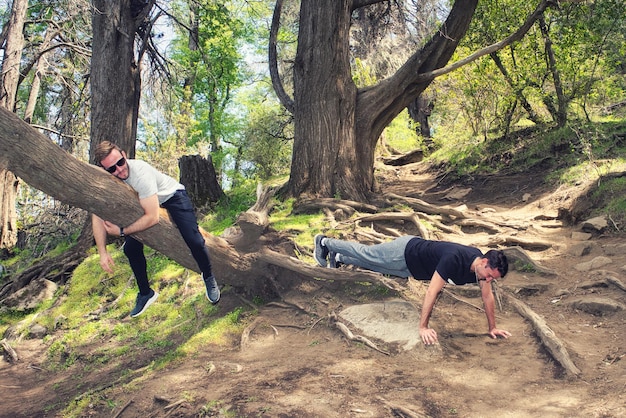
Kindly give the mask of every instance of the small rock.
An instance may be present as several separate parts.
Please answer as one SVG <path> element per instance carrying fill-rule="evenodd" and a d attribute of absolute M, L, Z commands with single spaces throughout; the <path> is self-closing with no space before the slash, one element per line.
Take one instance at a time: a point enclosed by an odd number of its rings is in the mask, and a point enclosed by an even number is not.
<path fill-rule="evenodd" d="M 586 297 L 570 301 L 570 306 L 574 309 L 589 313 L 593 315 L 600 316 L 624 310 L 625 306 L 622 304 L 611 299 L 599 297 Z"/>
<path fill-rule="evenodd" d="M 515 289 L 515 294 L 523 296 L 530 296 L 540 294 L 547 290 L 548 286 L 547 284 L 528 284 L 522 286 Z"/>
<path fill-rule="evenodd" d="M 532 195 L 529 193 L 524 193 L 524 196 L 522 196 L 522 202 L 528 202 L 528 201 Z"/>
<path fill-rule="evenodd" d="M 568 254 L 578 257 L 581 257 L 587 255 L 591 252 L 592 247 L 593 247 L 591 243 L 586 243 L 582 242 L 584 243 L 577 243 L 573 245 L 570 246 L 567 250 Z"/>
<path fill-rule="evenodd" d="M 587 262 L 582 263 L 575 265 L 575 269 L 579 271 L 589 271 L 600 268 L 608 264 L 612 263 L 611 259 L 607 257 L 599 256 Z"/>
<path fill-rule="evenodd" d="M 472 188 L 468 188 L 462 189 L 453 188 L 449 193 L 445 195 L 443 199 L 450 200 L 459 200 L 463 198 L 469 194 L 472 190 Z"/>
<path fill-rule="evenodd" d="M 39 324 L 33 324 L 30 328 L 29 332 L 29 336 L 34 339 L 41 339 L 46 336 L 48 332 L 47 328 Z"/>
<path fill-rule="evenodd" d="M 608 222 L 604 216 L 601 216 L 589 219 L 584 222 L 581 227 L 583 231 L 590 232 L 600 232 L 604 230 L 604 229 L 608 227 Z"/>
<path fill-rule="evenodd" d="M 608 244 L 603 246 L 603 248 L 605 255 L 609 256 L 613 256 L 617 255 L 626 254 L 626 244 Z"/>
<path fill-rule="evenodd" d="M 582 289 L 591 289 L 600 287 L 604 287 L 604 288 L 608 287 L 608 282 L 605 280 L 592 280 L 590 281 L 586 281 L 580 284 L 579 285 L 578 287 Z"/>

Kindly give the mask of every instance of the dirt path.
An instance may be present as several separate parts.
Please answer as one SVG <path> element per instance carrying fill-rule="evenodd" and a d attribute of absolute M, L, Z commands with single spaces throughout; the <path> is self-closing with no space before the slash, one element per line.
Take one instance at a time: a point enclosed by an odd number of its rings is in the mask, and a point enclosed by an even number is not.
<path fill-rule="evenodd" d="M 395 416 L 466 417 L 563 417 L 567 416 L 610 417 L 626 416 L 626 312 L 622 310 L 599 316 L 572 307 L 572 301 L 599 298 L 626 305 L 626 292 L 602 280 L 610 274 L 625 282 L 626 253 L 614 250 L 624 243 L 623 237 L 599 236 L 582 243 L 571 238 L 573 230 L 551 219 L 537 220 L 538 215 L 552 214 L 567 193 L 548 193 L 538 184 L 508 178 L 506 183 L 488 180 L 458 201 L 444 197 L 451 191 L 434 183 L 427 177 L 408 168 L 398 172 L 402 180 L 392 183 L 398 195 L 413 190 L 430 191 L 416 194 L 431 201 L 456 205 L 464 203 L 472 210 L 479 210 L 490 218 L 526 226 L 516 231 L 519 238 L 548 240 L 554 244 L 547 250 L 529 252 L 535 260 L 559 273 L 552 277 L 512 270 L 499 286 L 514 294 L 547 320 L 548 325 L 565 343 L 576 366 L 583 372 L 579 377 L 566 376 L 536 338 L 532 328 L 510 305 L 497 312 L 498 326 L 514 334 L 507 341 L 487 338 L 484 313 L 445 294 L 438 302 L 430 324 L 440 334 L 440 345 L 403 351 L 397 346 L 385 346 L 392 354 L 385 355 L 347 339 L 326 321 L 327 314 L 355 304 L 399 297 L 392 292 L 384 294 L 362 284 L 310 282 L 292 283 L 283 296 L 318 315 L 272 306 L 260 308 L 257 323 L 245 348 L 237 338 L 224 348 L 211 347 L 165 369 L 140 375 L 132 384 L 112 388 L 91 411 L 94 417 L 175 417 L 210 416 L 237 417 L 388 417 Z M 19 347 L 24 359 L 17 365 L 0 362 L 1 417 L 36 417 L 55 416 L 54 402 L 84 392 L 85 380 L 96 388 L 107 382 L 113 373 L 104 366 L 77 375 L 73 370 L 55 374 L 28 366 L 42 363 L 45 346 L 32 340 Z M 468 231 L 462 236 L 439 237 L 484 247 L 493 237 L 486 233 Z M 582 271 L 576 267 L 601 255 L 612 261 L 601 268 L 605 273 Z M 221 304 L 224 312 L 241 301 L 227 292 Z M 463 293 L 464 297 L 480 307 L 479 294 Z M 136 371 L 141 365 L 126 365 Z M 581 244 L 588 248 L 580 254 Z"/>

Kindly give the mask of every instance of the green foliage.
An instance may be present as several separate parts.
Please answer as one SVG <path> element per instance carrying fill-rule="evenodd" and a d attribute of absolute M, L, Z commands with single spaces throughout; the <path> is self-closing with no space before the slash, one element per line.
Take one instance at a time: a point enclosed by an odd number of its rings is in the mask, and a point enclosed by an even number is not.
<path fill-rule="evenodd" d="M 617 178 L 601 181 L 591 197 L 591 201 L 596 209 L 592 215 L 605 215 L 610 221 L 610 227 L 615 228 L 622 232 L 626 231 L 626 177 Z M 626 166 L 626 160 L 623 165 Z"/>
<path fill-rule="evenodd" d="M 244 161 L 238 164 L 239 172 L 248 178 L 257 177 L 262 180 L 267 180 L 274 177 L 288 174 L 291 158 L 293 134 L 293 127 L 292 118 L 277 101 L 269 97 L 269 93 L 264 89 L 257 89 L 241 93 L 238 97 L 245 109 L 241 112 L 245 117 L 246 121 L 242 128 L 240 137 L 234 143 L 240 151 L 238 156 Z"/>
<path fill-rule="evenodd" d="M 474 134 L 486 137 L 492 132 L 505 133 L 518 124 L 537 123 L 557 121 L 557 113 L 563 105 L 569 120 L 583 117 L 589 119 L 592 110 L 609 102 L 622 100 L 626 89 L 623 73 L 623 58 L 617 58 L 624 43 L 626 24 L 622 17 L 626 11 L 625 3 L 618 0 L 601 0 L 593 2 L 568 2 L 545 12 L 546 32 L 542 33 L 538 24 L 534 24 L 523 39 L 489 56 L 484 57 L 436 82 L 437 98 L 436 113 L 447 112 L 437 118 L 448 119 L 451 115 L 457 123 L 471 126 Z M 490 0 L 479 4 L 468 34 L 457 50 L 456 56 L 461 57 L 503 39 L 519 27 L 535 5 L 511 0 Z M 555 67 L 549 67 L 546 53 L 548 45 L 555 56 Z M 564 103 L 558 102 L 556 92 L 562 88 Z M 496 59 L 501 63 L 501 69 L 496 64 Z M 456 116 L 462 116 L 462 120 L 456 120 Z"/>
<path fill-rule="evenodd" d="M 482 139 L 475 136 L 465 136 L 459 135 L 435 138 L 441 147 L 429 157 L 432 162 L 444 165 L 452 175 L 448 177 L 491 173 L 501 171 L 520 173 L 527 172 L 539 165 L 555 166 L 546 180 L 569 183 L 596 178 L 608 172 L 617 170 L 623 164 L 626 153 L 626 147 L 620 143 L 620 137 L 612 133 L 624 124 L 616 123 L 582 124 L 576 126 L 572 125 L 551 130 L 533 129 L 524 129 L 504 137 Z"/>
<path fill-rule="evenodd" d="M 187 129 L 181 130 L 187 132 L 186 141 L 188 145 L 211 138 L 211 143 L 216 151 L 217 139 L 221 137 L 224 130 L 224 114 L 231 97 L 231 93 L 240 83 L 245 72 L 241 69 L 242 58 L 239 50 L 243 41 L 248 35 L 246 26 L 224 3 L 211 0 L 203 0 L 194 4 L 193 11 L 185 10 L 185 6 L 181 4 L 177 5 L 180 13 L 194 18 L 197 25 L 197 34 L 190 34 L 186 29 L 178 30 L 178 36 L 174 41 L 173 59 L 180 65 L 179 78 L 183 87 L 179 92 L 179 97 L 190 100 L 190 107 L 179 113 L 182 118 L 190 118 L 186 122 L 181 118 L 181 128 L 187 124 Z M 190 37 L 197 35 L 197 42 L 190 42 Z M 186 106 L 186 102 L 182 101 L 181 106 Z"/>
<path fill-rule="evenodd" d="M 395 150 L 406 153 L 418 149 L 422 146 L 422 138 L 416 134 L 416 124 L 410 117 L 406 109 L 398 115 L 385 130 L 383 134 L 386 144 Z"/>
<path fill-rule="evenodd" d="M 225 229 L 234 225 L 239 214 L 249 209 L 256 201 L 256 189 L 257 185 L 254 181 L 248 180 L 229 190 L 227 194 L 227 198 L 221 201 L 205 216 L 200 221 L 202 228 L 215 235 L 220 235 Z"/>

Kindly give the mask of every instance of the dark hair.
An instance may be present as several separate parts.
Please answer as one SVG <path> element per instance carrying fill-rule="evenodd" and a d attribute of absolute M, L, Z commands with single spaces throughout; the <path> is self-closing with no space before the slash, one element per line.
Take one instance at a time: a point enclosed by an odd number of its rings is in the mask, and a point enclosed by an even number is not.
<path fill-rule="evenodd" d="M 101 165 L 101 161 L 105 159 L 113 150 L 117 149 L 121 154 L 122 149 L 115 144 L 109 141 L 103 141 L 97 145 L 94 154 L 94 159 L 96 164 Z"/>
<path fill-rule="evenodd" d="M 498 270 L 502 278 L 507 274 L 508 270 L 508 261 L 506 256 L 503 251 L 497 250 L 489 250 L 484 256 L 488 261 L 488 266 Z"/>

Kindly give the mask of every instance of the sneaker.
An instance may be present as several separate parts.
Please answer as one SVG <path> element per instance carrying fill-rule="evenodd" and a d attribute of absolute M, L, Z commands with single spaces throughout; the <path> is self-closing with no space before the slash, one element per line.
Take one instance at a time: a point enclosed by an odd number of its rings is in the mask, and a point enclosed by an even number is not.
<path fill-rule="evenodd" d="M 206 296 L 209 301 L 213 304 L 217 304 L 220 299 L 220 291 L 214 276 L 210 276 L 208 279 L 204 279 L 204 275 L 202 273 L 202 277 L 205 285 L 206 291 Z"/>
<path fill-rule="evenodd" d="M 158 293 L 151 289 L 149 294 L 145 295 L 138 294 L 136 300 L 135 308 L 131 311 L 130 316 L 134 318 L 140 315 L 154 302 L 155 302 L 159 295 Z"/>
<path fill-rule="evenodd" d="M 328 267 L 336 269 L 342 266 L 344 264 L 337 260 L 338 253 L 336 253 L 332 251 L 330 251 L 329 254 L 329 262 Z"/>
<path fill-rule="evenodd" d="M 318 264 L 323 267 L 327 267 L 327 259 L 329 252 L 328 248 L 322 245 L 322 239 L 327 238 L 323 235 L 319 234 L 314 237 L 314 257 Z"/>

